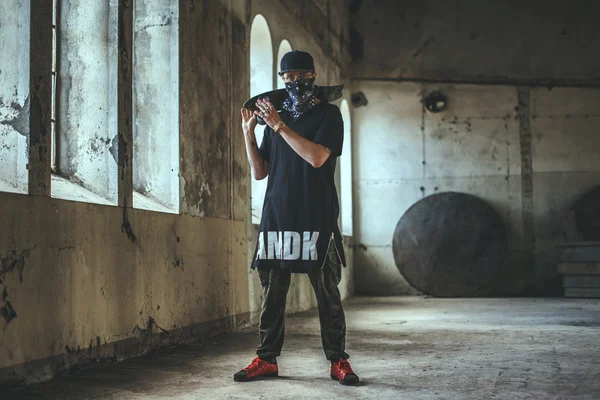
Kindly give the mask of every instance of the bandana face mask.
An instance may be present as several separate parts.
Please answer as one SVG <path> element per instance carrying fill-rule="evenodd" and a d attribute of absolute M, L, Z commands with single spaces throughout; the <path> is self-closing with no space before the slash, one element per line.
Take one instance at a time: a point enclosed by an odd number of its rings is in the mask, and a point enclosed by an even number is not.
<path fill-rule="evenodd" d="M 305 112 L 313 107 L 315 101 L 314 86 L 315 78 L 313 78 L 297 80 L 295 81 L 286 83 L 285 86 L 288 93 L 289 97 L 284 103 L 283 108 L 289 111 L 296 120 Z"/>

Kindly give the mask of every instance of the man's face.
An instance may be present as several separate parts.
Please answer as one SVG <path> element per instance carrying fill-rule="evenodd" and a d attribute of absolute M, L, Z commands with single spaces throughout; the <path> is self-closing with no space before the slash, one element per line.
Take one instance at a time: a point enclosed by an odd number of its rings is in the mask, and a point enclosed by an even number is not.
<path fill-rule="evenodd" d="M 308 80 L 314 77 L 316 77 L 316 73 L 315 73 L 311 71 L 304 71 L 300 70 L 298 71 L 289 71 L 282 74 L 281 78 L 285 83 L 289 83 L 293 82 L 297 80 Z"/>

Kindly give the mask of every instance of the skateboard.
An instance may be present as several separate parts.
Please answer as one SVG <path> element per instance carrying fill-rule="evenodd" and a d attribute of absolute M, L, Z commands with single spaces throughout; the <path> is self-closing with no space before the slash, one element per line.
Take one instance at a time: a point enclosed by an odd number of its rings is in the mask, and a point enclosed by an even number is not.
<path fill-rule="evenodd" d="M 269 91 L 255 96 L 247 100 L 243 105 L 243 107 L 251 111 L 258 110 L 255 104 L 259 98 L 266 98 L 272 103 L 275 109 L 279 112 L 283 111 L 283 103 L 288 97 L 287 89 L 279 89 L 277 90 Z M 345 85 L 337 85 L 335 86 L 315 86 L 316 91 L 315 96 L 322 101 L 332 102 L 342 97 L 342 92 Z M 266 125 L 265 121 L 257 115 L 257 123 L 261 125 Z"/>

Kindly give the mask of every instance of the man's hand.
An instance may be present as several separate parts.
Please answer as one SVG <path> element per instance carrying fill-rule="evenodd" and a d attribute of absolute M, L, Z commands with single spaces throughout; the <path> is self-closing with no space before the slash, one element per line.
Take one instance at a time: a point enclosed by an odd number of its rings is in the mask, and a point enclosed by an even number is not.
<path fill-rule="evenodd" d="M 272 130 L 281 120 L 281 119 L 278 113 L 275 109 L 270 101 L 265 99 L 259 99 L 255 102 L 260 111 L 256 110 L 254 112 L 255 116 L 260 116 L 268 125 Z"/>
<path fill-rule="evenodd" d="M 242 119 L 242 126 L 244 134 L 249 163 L 251 167 L 254 176 L 256 180 L 264 179 L 268 173 L 268 164 L 263 158 L 259 151 L 259 147 L 257 143 L 254 130 L 257 124 L 257 116 L 251 111 L 242 107 L 241 111 Z"/>
<path fill-rule="evenodd" d="M 281 136 L 299 156 L 309 163 L 315 168 L 320 168 L 327 160 L 331 154 L 331 150 L 324 146 L 315 143 L 300 136 L 289 127 L 285 126 L 279 132 Z M 266 100 L 258 99 L 256 104 L 260 111 L 254 111 L 255 118 L 259 115 L 273 129 L 281 120 L 280 116 L 273 106 L 270 101 Z"/>
<path fill-rule="evenodd" d="M 245 108 L 241 108 L 242 122 L 242 127 L 245 134 L 252 133 L 254 133 L 254 130 L 257 124 L 257 119 L 253 112 Z"/>

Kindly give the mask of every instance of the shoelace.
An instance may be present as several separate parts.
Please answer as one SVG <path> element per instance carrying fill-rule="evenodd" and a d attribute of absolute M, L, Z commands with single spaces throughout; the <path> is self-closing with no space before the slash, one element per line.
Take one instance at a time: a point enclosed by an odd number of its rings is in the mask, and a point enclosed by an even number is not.
<path fill-rule="evenodd" d="M 255 358 L 247 368 L 250 369 L 254 368 L 258 368 L 261 362 L 262 361 L 258 358 Z"/>

